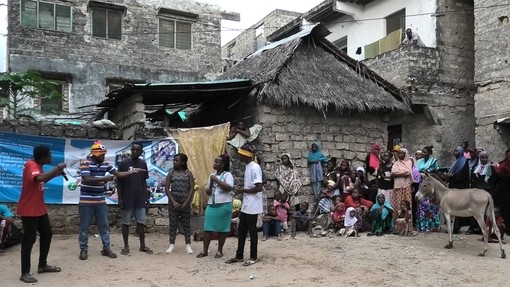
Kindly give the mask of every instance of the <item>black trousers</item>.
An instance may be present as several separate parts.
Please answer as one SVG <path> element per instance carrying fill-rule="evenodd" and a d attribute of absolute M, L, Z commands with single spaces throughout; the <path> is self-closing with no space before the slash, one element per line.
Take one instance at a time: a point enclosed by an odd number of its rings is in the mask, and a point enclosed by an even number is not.
<path fill-rule="evenodd" d="M 23 274 L 30 273 L 31 265 L 31 253 L 33 245 L 36 240 L 37 232 L 39 232 L 40 238 L 39 267 L 46 266 L 47 264 L 47 258 L 51 244 L 52 232 L 48 214 L 36 217 L 21 217 L 23 228 L 23 235 L 21 245 L 21 273 Z"/>
<path fill-rule="evenodd" d="M 239 216 L 238 239 L 238 247 L 236 253 L 236 258 L 243 259 L 244 253 L 245 242 L 247 237 L 248 231 L 250 236 L 250 259 L 257 259 L 258 234 L 257 231 L 257 220 L 258 214 L 248 214 L 240 212 Z"/>

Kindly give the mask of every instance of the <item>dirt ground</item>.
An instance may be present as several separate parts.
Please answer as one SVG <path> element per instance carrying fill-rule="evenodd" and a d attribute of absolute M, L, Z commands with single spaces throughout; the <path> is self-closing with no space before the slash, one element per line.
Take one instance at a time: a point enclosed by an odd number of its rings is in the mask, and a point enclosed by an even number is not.
<path fill-rule="evenodd" d="M 119 255 L 115 260 L 100 256 L 101 243 L 99 238 L 91 236 L 89 240 L 89 258 L 86 262 L 78 259 L 79 254 L 77 236 L 54 235 L 48 263 L 62 267 L 62 273 L 33 274 L 40 281 L 32 285 L 43 286 L 150 286 L 253 286 L 413 286 L 505 286 L 510 278 L 510 259 L 501 259 L 498 244 L 490 244 L 486 257 L 476 256 L 482 247 L 481 235 L 457 235 L 454 241 L 454 250 L 443 249 L 448 235 L 443 233 L 421 234 L 406 238 L 389 235 L 381 237 L 367 237 L 365 233 L 356 238 L 331 237 L 311 238 L 299 232 L 296 240 L 289 239 L 278 242 L 273 236 L 267 241 L 259 243 L 259 263 L 244 268 L 241 263 L 232 265 L 224 264 L 225 260 L 233 256 L 237 245 L 237 238 L 228 238 L 224 250 L 225 258 L 215 259 L 213 255 L 218 241 L 212 241 L 209 256 L 201 259 L 196 258 L 202 247 L 202 242 L 192 242 L 194 254 L 184 254 L 184 236 L 178 235 L 175 252 L 169 255 L 164 253 L 168 245 L 168 235 L 148 234 L 147 244 L 155 253 L 150 255 L 138 251 L 138 238 L 131 236 L 131 253 L 127 256 L 120 255 L 122 240 L 121 234 L 112 234 L 112 249 Z M 0 257 L 2 267 L 1 286 L 28 286 L 19 280 L 20 272 L 20 245 L 8 249 L 8 255 Z M 32 271 L 37 269 L 38 247 L 36 243 L 32 256 Z"/>

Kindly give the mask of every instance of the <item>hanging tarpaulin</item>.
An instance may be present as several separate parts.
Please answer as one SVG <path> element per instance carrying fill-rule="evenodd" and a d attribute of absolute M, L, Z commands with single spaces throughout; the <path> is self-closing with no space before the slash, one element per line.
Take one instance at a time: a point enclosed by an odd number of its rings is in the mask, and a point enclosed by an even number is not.
<path fill-rule="evenodd" d="M 205 127 L 184 129 L 174 129 L 168 130 L 172 137 L 176 139 L 179 143 L 180 151 L 188 156 L 188 168 L 193 172 L 198 190 L 195 191 L 195 195 L 192 202 L 194 213 L 203 213 L 203 209 L 207 202 L 208 198 L 205 192 L 205 186 L 210 175 L 213 171 L 213 167 L 214 159 L 225 152 L 226 142 L 230 126 L 228 123 L 218 125 Z"/>

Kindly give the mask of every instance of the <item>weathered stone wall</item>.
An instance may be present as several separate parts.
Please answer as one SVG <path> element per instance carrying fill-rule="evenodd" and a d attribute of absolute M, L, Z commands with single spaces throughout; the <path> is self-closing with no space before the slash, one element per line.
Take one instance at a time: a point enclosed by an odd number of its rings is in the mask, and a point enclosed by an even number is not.
<path fill-rule="evenodd" d="M 377 113 L 363 114 L 354 113 L 341 115 L 333 112 L 326 113 L 326 119 L 321 112 L 311 108 L 301 107 L 285 108 L 267 105 L 261 105 L 255 115 L 255 122 L 262 125 L 263 129 L 256 143 L 259 155 L 263 162 L 262 167 L 267 179 L 266 189 L 268 193 L 268 197 L 272 197 L 276 187 L 275 171 L 280 162 L 280 156 L 284 153 L 289 153 L 300 174 L 303 184 L 299 194 L 301 200 L 312 202 L 309 172 L 307 165 L 307 157 L 313 142 L 318 142 L 321 146 L 321 150 L 328 158 L 337 157 L 339 162 L 344 159 L 351 161 L 353 170 L 359 166 L 364 166 L 365 158 L 374 142 L 381 144 L 386 143 L 387 123 L 385 116 Z"/>
<path fill-rule="evenodd" d="M 87 0 L 62 0 L 49 1 L 73 6 L 73 24 L 71 33 L 21 27 L 20 22 L 20 0 L 9 0 L 9 70 L 13 72 L 25 71 L 31 69 L 47 73 L 57 73 L 71 77 L 71 91 L 70 112 L 76 112 L 80 107 L 97 104 L 108 91 L 107 80 L 153 82 L 180 82 L 213 79 L 221 71 L 220 22 L 222 15 L 216 6 L 189 1 L 167 0 L 102 0 L 101 2 L 121 5 L 127 8 L 122 21 L 122 40 L 100 38 L 91 36 L 91 13 Z M 189 12 L 200 15 L 192 26 L 192 50 L 186 50 L 163 47 L 158 45 L 158 11 L 160 7 Z M 93 110 L 92 106 L 80 110 Z"/>
<path fill-rule="evenodd" d="M 256 28 L 264 24 L 264 42 L 266 37 L 296 18 L 302 14 L 300 13 L 278 9 L 276 9 L 237 36 L 237 37 L 221 47 L 221 57 L 225 60 L 240 60 L 256 51 L 257 49 L 257 43 Z"/>
<path fill-rule="evenodd" d="M 408 93 L 412 100 L 417 117 L 394 117 L 390 119 L 391 124 L 402 124 L 402 141 L 405 146 L 414 151 L 426 145 L 433 145 L 437 156 L 441 164 L 446 166 L 450 164 L 452 157 L 452 149 L 463 141 L 468 141 L 474 145 L 474 94 L 475 90 L 473 77 L 474 55 L 473 1 L 438 0 L 438 11 L 456 10 L 437 17 L 437 48 L 409 47 L 403 47 L 364 61 L 366 65 L 383 77 Z"/>
<path fill-rule="evenodd" d="M 510 97 L 509 93 L 510 87 L 510 51 L 509 47 L 510 31 L 510 7 L 505 0 L 475 0 L 476 6 L 486 7 L 482 9 L 475 9 L 474 13 L 475 17 L 475 83 L 478 89 L 475 96 L 476 138 L 476 144 L 489 151 L 492 160 L 499 161 L 503 159 L 505 150 L 510 147 L 510 125 L 495 126 L 498 130 L 494 129 L 494 122 L 501 118 L 510 117 Z"/>

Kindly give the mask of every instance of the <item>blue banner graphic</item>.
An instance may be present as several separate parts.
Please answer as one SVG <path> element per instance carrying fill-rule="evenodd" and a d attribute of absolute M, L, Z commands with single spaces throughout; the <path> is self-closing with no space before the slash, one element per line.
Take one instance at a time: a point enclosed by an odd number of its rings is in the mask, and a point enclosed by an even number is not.
<path fill-rule="evenodd" d="M 67 166 L 65 170 L 69 181 L 60 176 L 53 179 L 45 184 L 45 202 L 53 204 L 77 204 L 79 199 L 81 179 L 79 175 L 80 161 L 88 156 L 94 140 L 88 139 L 69 139 L 23 135 L 5 132 L 0 132 L 0 202 L 18 202 L 21 192 L 23 166 L 27 160 L 32 159 L 33 148 L 38 145 L 45 145 L 49 147 L 52 153 L 52 163 L 43 167 L 45 173 L 61 162 L 65 162 Z M 158 140 L 142 141 L 144 147 L 142 156 L 148 165 L 149 177 L 147 183 L 151 193 L 151 203 L 159 203 L 164 204 L 169 203 L 164 191 L 166 175 L 173 167 L 173 159 L 178 150 L 178 143 L 172 137 Z M 108 149 L 105 160 L 111 163 L 115 168 L 124 159 L 130 156 L 131 141 L 124 141 L 102 140 L 102 144 Z M 112 204 L 117 202 L 117 196 L 115 182 L 108 182 L 106 188 L 107 202 Z"/>

